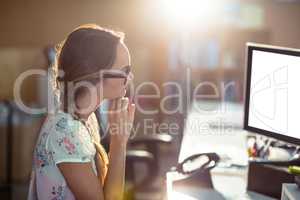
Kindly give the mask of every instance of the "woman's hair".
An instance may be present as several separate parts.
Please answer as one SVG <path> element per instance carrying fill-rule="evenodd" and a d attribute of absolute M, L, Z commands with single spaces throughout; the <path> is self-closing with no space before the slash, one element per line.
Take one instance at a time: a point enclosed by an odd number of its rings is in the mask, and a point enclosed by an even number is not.
<path fill-rule="evenodd" d="M 93 24 L 86 24 L 88 25 L 83 25 L 77 28 L 72 32 L 68 36 L 61 47 L 58 57 L 58 68 L 64 71 L 64 75 L 63 80 L 71 81 L 80 77 L 86 75 L 96 72 L 103 69 L 107 69 L 111 68 L 115 60 L 116 56 L 116 51 L 118 43 L 123 40 L 123 33 L 115 32 L 114 31 L 102 28 L 100 26 Z"/>
<path fill-rule="evenodd" d="M 120 42 L 123 42 L 124 34 L 122 33 L 103 28 L 95 24 L 88 24 L 80 26 L 70 33 L 66 39 L 57 47 L 57 69 L 63 73 L 63 77 L 58 77 L 58 81 L 62 81 L 64 89 L 63 96 L 61 102 L 65 111 L 72 108 L 70 103 L 86 90 L 88 88 L 82 87 L 76 88 L 74 95 L 74 99 L 70 99 L 68 89 L 68 83 L 86 76 L 102 70 L 111 68 L 116 58 L 117 46 Z M 95 79 L 84 79 L 81 81 L 88 81 L 94 84 L 99 80 Z"/>
<path fill-rule="evenodd" d="M 56 86 L 60 92 L 60 98 L 62 106 L 65 112 L 70 112 L 68 105 L 69 101 L 68 94 L 68 83 L 72 82 L 75 80 L 105 69 L 110 69 L 115 62 L 117 51 L 117 45 L 121 42 L 123 42 L 124 34 L 107 29 L 105 29 L 95 24 L 88 24 L 80 26 L 70 33 L 64 41 L 57 45 L 56 50 L 57 54 L 55 63 L 53 66 L 54 75 L 56 80 Z M 96 139 L 97 137 L 92 133 L 92 138 L 97 152 L 96 157 L 96 164 L 100 181 L 103 183 L 107 172 L 108 158 L 104 149 Z M 77 88 L 74 97 L 73 101 L 75 101 L 76 97 L 82 93 L 87 88 Z M 93 80 L 84 78 L 83 81 L 88 81 L 94 84 L 100 80 Z M 61 72 L 61 76 L 59 76 L 59 72 Z"/>

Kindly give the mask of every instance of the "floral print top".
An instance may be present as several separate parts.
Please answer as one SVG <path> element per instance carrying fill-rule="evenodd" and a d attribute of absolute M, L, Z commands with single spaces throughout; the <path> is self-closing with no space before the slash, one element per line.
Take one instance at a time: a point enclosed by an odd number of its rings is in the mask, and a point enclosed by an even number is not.
<path fill-rule="evenodd" d="M 29 189 L 28 200 L 34 200 L 38 199 L 45 200 L 71 200 L 75 199 L 57 165 L 57 164 L 65 162 L 73 162 L 80 163 L 91 162 L 95 173 L 97 175 L 94 159 L 96 151 L 89 132 L 82 122 L 76 120 L 69 114 L 59 110 L 56 114 L 48 116 L 43 124 L 39 134 L 39 137 L 35 148 L 33 162 L 33 167 Z M 97 121 L 95 114 L 92 114 L 89 118 L 87 122 L 92 127 L 98 130 Z"/>

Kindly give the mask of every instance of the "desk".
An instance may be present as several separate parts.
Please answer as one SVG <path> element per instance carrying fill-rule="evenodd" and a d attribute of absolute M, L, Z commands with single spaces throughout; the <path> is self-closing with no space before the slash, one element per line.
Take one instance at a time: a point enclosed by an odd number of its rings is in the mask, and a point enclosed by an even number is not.
<path fill-rule="evenodd" d="M 295 200 L 300 199 L 300 192 L 299 187 L 295 184 L 285 184 L 287 183 L 283 184 L 282 191 L 282 195 L 281 200 Z"/>
<path fill-rule="evenodd" d="M 197 153 L 214 152 L 218 153 L 221 157 L 222 162 L 219 166 L 212 170 L 212 178 L 215 190 L 207 190 L 199 188 L 186 189 L 191 191 L 196 199 L 207 199 L 209 198 L 202 198 L 206 195 L 211 196 L 209 199 L 222 199 L 219 194 L 222 194 L 223 199 L 244 199 L 271 200 L 271 198 L 252 192 L 246 192 L 247 180 L 247 168 L 248 160 L 246 138 L 248 133 L 242 129 L 243 115 L 243 107 L 241 104 L 227 103 L 222 103 L 210 101 L 202 101 L 194 103 L 187 117 L 185 126 L 183 136 L 178 162 L 182 161 L 186 158 Z M 167 184 L 169 184 L 173 176 L 170 171 L 167 175 Z M 199 194 L 194 194 L 198 191 Z"/>

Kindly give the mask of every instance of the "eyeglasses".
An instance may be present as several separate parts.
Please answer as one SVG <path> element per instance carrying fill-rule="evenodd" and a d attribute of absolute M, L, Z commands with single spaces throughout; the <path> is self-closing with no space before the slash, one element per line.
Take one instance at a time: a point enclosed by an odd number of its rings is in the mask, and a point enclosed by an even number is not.
<path fill-rule="evenodd" d="M 128 81 L 132 79 L 133 78 L 133 74 L 131 72 L 131 66 L 126 66 L 121 69 L 119 70 L 111 70 L 104 72 L 103 71 L 103 76 L 101 77 L 106 78 L 122 78 L 126 79 L 124 81 L 124 85 L 126 85 Z"/>
<path fill-rule="evenodd" d="M 130 80 L 133 78 L 133 74 L 131 72 L 131 66 L 129 65 L 120 69 L 116 69 L 104 70 L 100 72 L 97 72 L 83 76 L 80 77 L 72 81 L 76 82 L 84 80 L 89 79 L 97 78 L 98 79 L 102 77 L 103 78 L 124 78 L 124 84 L 125 86 L 128 82 Z"/>

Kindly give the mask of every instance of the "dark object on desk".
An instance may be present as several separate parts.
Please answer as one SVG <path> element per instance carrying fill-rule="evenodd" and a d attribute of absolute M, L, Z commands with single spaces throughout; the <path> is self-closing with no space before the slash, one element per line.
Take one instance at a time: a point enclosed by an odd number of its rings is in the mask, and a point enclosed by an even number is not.
<path fill-rule="evenodd" d="M 295 166 L 299 166 L 300 164 L 300 159 L 296 158 L 298 159 L 293 159 L 285 161 L 273 161 L 263 160 L 257 159 L 252 162 L 255 162 L 257 164 L 266 165 L 275 166 L 282 167 Z"/>
<path fill-rule="evenodd" d="M 295 182 L 300 190 L 300 176 L 298 175 L 296 176 L 295 177 Z"/>
<path fill-rule="evenodd" d="M 178 187 L 185 186 L 195 186 L 205 188 L 213 188 L 213 185 L 210 170 L 214 168 L 217 164 L 219 162 L 220 158 L 216 153 L 205 153 L 203 154 L 199 154 L 193 155 L 189 157 L 182 162 L 177 165 L 173 170 L 175 170 L 179 173 L 185 175 L 183 179 L 173 181 L 173 186 L 175 189 L 177 185 Z"/>
<path fill-rule="evenodd" d="M 248 179 L 247 190 L 253 191 L 256 192 L 272 197 L 279 199 L 281 198 L 282 183 L 294 183 L 294 175 L 290 174 L 287 169 L 287 167 L 281 167 L 268 164 L 267 163 L 269 162 L 262 162 L 250 161 L 249 164 Z"/>

